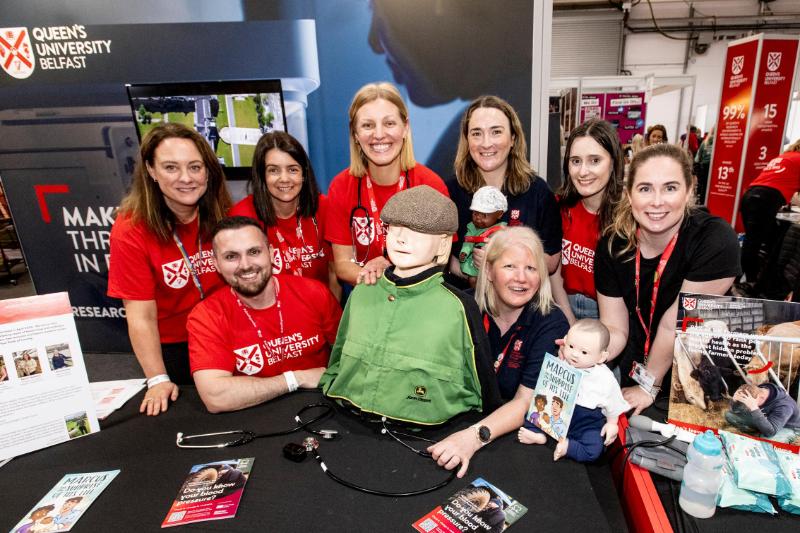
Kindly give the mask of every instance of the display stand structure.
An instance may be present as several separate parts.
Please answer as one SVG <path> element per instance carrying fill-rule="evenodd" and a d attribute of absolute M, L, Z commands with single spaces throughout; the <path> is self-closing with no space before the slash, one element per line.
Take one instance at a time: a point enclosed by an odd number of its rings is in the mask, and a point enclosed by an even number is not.
<path fill-rule="evenodd" d="M 738 213 L 742 195 L 752 181 L 781 153 L 793 87 L 796 83 L 799 39 L 795 36 L 766 35 L 760 34 L 729 43 L 725 61 L 716 134 L 709 177 L 706 204 L 712 213 L 730 222 L 739 232 L 744 231 Z"/>
<path fill-rule="evenodd" d="M 581 122 L 581 102 L 584 95 L 600 93 L 645 93 L 644 103 L 648 103 L 652 96 L 656 96 L 678 90 L 691 89 L 689 109 L 693 110 L 696 77 L 691 75 L 667 76 L 656 76 L 652 74 L 644 76 L 600 76 L 555 78 L 550 81 L 550 96 L 560 95 L 562 99 L 562 126 L 565 133 L 569 132 Z M 684 124 L 684 120 L 680 115 L 683 109 L 679 109 L 678 124 Z"/>

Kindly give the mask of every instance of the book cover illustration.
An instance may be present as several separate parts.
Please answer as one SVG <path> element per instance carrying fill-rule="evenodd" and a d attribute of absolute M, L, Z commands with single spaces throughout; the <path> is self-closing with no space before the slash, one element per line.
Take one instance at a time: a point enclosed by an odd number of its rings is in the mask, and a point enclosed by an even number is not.
<path fill-rule="evenodd" d="M 580 369 L 575 368 L 551 354 L 545 354 L 545 358 L 538 378 L 533 398 L 526 416 L 527 420 L 550 436 L 558 440 L 566 437 L 568 428 L 572 417 L 580 383 L 583 373 Z"/>
<path fill-rule="evenodd" d="M 114 470 L 101 472 L 66 474 L 30 511 L 10 532 L 14 533 L 25 533 L 57 531 L 69 531 L 87 509 L 117 475 L 121 470 Z"/>
<path fill-rule="evenodd" d="M 426 533 L 455 533 L 466 531 L 485 533 L 494 533 L 501 532 L 521 518 L 528 511 L 526 507 L 492 484 L 481 478 L 476 478 L 473 482 L 449 497 L 445 503 L 439 506 L 412 524 L 414 530 Z"/>
<path fill-rule="evenodd" d="M 768 440 L 780 447 L 797 450 L 800 445 L 800 429 L 771 419 L 771 413 L 797 408 L 800 368 L 800 304 L 748 298 L 681 293 L 676 327 L 668 419 L 672 422 L 696 431 L 708 429 L 723 430 Z M 753 416 L 754 409 L 762 412 Z"/>
<path fill-rule="evenodd" d="M 161 527 L 171 527 L 201 521 L 225 519 L 234 517 L 236 513 L 244 488 L 252 468 L 254 458 L 241 458 L 196 465 L 192 467 L 168 513 Z"/>

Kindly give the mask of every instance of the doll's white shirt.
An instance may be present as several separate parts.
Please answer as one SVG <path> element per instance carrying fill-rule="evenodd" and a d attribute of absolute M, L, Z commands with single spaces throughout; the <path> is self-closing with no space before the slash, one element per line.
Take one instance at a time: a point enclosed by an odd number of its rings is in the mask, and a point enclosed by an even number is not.
<path fill-rule="evenodd" d="M 631 407 L 623 397 L 619 385 L 610 369 L 604 364 L 598 364 L 593 367 L 583 370 L 583 376 L 580 382 L 576 404 L 589 409 L 601 408 L 605 417 L 612 417 L 628 411 Z"/>

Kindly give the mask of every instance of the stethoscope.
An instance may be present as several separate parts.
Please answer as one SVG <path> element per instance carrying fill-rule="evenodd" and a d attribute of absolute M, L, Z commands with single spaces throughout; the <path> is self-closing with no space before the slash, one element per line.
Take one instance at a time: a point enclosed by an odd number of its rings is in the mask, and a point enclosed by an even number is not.
<path fill-rule="evenodd" d="M 377 229 L 372 215 L 362 203 L 361 194 L 363 176 L 359 176 L 356 192 L 356 204 L 351 211 L 349 219 L 352 254 L 351 262 L 355 263 L 362 268 L 368 260 L 373 242 L 377 239 Z M 367 235 L 373 235 L 366 246 L 366 253 L 362 259 L 359 259 L 357 246 L 355 218 L 362 218 L 366 220 L 366 225 L 363 229 Z M 408 170 L 404 171 L 405 189 L 411 188 L 408 178 Z"/>
<path fill-rule="evenodd" d="M 332 440 L 337 435 L 338 431 L 325 429 L 315 430 L 309 426 L 331 415 L 334 411 L 332 406 L 326 403 L 316 403 L 304 406 L 296 415 L 294 419 L 297 424 L 293 428 L 270 433 L 258 434 L 248 430 L 237 430 L 191 435 L 185 435 L 181 432 L 177 433 L 176 444 L 179 448 L 193 449 L 202 448 L 221 448 L 241 446 L 259 438 L 283 436 L 305 429 L 311 433 L 320 436 L 326 440 Z M 322 412 L 308 421 L 302 420 L 302 415 L 308 411 L 317 408 L 321 408 Z M 218 437 L 223 438 L 222 442 L 207 442 L 214 440 L 219 441 Z M 196 442 L 191 444 L 192 439 Z"/>
<path fill-rule="evenodd" d="M 334 440 L 339 433 L 335 430 L 324 429 L 316 430 L 309 426 L 333 414 L 335 409 L 328 403 L 316 403 L 307 405 L 300 409 L 294 418 L 296 425 L 292 428 L 271 433 L 260 434 L 247 430 L 235 430 L 193 435 L 177 434 L 176 445 L 180 448 L 192 449 L 203 448 L 221 448 L 241 446 L 249 443 L 256 439 L 287 435 L 304 429 L 324 440 Z M 391 497 L 402 497 L 420 495 L 435 491 L 447 485 L 455 478 L 457 469 L 451 470 L 447 478 L 432 486 L 414 491 L 392 492 L 364 487 L 337 476 L 325 463 L 319 451 L 319 441 L 312 436 L 303 440 L 302 447 L 291 443 L 284 448 L 284 455 L 296 462 L 300 462 L 309 454 L 314 457 L 322 470 L 329 478 L 346 487 L 369 494 Z M 434 443 L 435 441 L 422 437 L 394 430 L 388 426 L 386 417 L 381 417 L 381 434 L 387 435 L 408 449 L 423 457 L 432 458 L 429 452 L 417 449 L 403 441 L 400 437 Z M 323 409 L 320 413 L 309 420 L 303 420 L 302 415 L 308 411 L 317 408 Z M 287 456 L 287 447 L 291 450 L 294 457 Z M 207 442 L 212 439 L 217 442 Z"/>

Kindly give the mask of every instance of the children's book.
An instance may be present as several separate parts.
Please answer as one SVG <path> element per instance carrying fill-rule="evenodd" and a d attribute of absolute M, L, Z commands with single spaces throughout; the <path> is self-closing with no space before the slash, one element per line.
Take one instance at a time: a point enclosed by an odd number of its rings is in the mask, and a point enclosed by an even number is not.
<path fill-rule="evenodd" d="M 169 511 L 161 527 L 171 527 L 196 522 L 231 518 L 235 516 L 244 488 L 252 468 L 254 458 L 241 458 L 196 465 L 192 467 Z"/>
<path fill-rule="evenodd" d="M 583 373 L 580 369 L 575 368 L 551 354 L 545 354 L 545 358 L 536 384 L 534 396 L 525 419 L 550 436 L 558 440 L 567 436 L 567 431 L 572 417 L 580 383 Z"/>
<path fill-rule="evenodd" d="M 796 451 L 800 448 L 800 428 L 782 427 L 768 438 L 763 434 L 749 407 L 739 400 L 751 385 L 770 391 L 762 401 L 760 409 L 765 415 L 775 411 L 776 406 L 791 407 L 797 404 L 800 392 L 800 303 L 736 297 L 680 293 L 674 343 L 672 375 L 670 386 L 669 421 L 697 432 L 707 429 L 722 430 L 768 440 L 774 445 Z"/>
<path fill-rule="evenodd" d="M 31 531 L 69 531 L 87 509 L 117 475 L 121 470 L 113 470 L 101 472 L 67 474 L 51 489 L 11 531 L 13 533 L 27 533 Z"/>
<path fill-rule="evenodd" d="M 481 478 L 477 478 L 471 483 L 448 498 L 447 501 L 413 523 L 412 527 L 417 531 L 425 533 L 456 533 L 464 531 L 481 532 L 500 532 L 520 519 L 529 509 L 492 484 Z"/>

